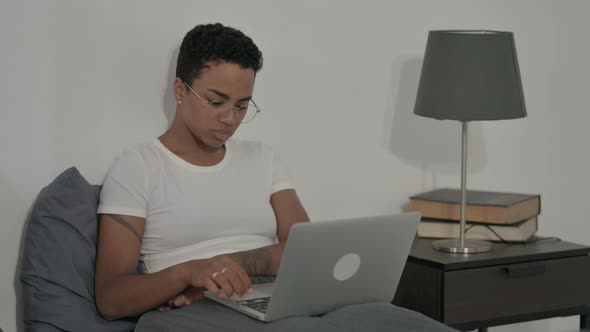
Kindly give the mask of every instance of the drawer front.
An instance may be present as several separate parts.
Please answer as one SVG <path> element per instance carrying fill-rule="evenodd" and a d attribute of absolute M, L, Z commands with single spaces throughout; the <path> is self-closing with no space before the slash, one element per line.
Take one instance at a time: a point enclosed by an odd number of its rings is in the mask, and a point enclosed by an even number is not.
<path fill-rule="evenodd" d="M 396 305 L 420 312 L 430 317 L 440 321 L 442 320 L 442 313 L 441 308 L 443 272 L 436 268 L 410 261 L 407 261 L 398 286 L 393 302 Z"/>
<path fill-rule="evenodd" d="M 444 304 L 443 321 L 448 324 L 456 324 L 545 311 L 561 309 L 590 304 L 590 255 L 525 263 L 482 268 L 478 268 L 446 272 L 444 276 Z"/>

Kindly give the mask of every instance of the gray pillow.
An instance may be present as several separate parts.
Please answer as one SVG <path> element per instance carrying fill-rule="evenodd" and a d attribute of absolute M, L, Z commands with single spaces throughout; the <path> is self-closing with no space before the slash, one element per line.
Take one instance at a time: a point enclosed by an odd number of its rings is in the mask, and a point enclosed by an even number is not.
<path fill-rule="evenodd" d="M 100 190 L 100 186 L 93 186 L 86 181 L 75 167 L 66 170 L 40 192 L 32 209 L 25 239 L 20 279 L 23 287 L 24 309 L 24 320 L 26 331 L 33 331 L 129 331 L 134 328 L 136 320 L 105 321 L 96 310 L 94 295 L 94 277 L 98 223 L 96 214 Z"/>

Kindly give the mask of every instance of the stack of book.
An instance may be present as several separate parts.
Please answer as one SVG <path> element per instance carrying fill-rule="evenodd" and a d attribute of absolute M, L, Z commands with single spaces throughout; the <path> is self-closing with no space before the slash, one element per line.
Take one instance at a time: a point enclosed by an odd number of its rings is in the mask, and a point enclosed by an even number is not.
<path fill-rule="evenodd" d="M 538 228 L 538 218 L 541 208 L 541 195 L 468 190 L 466 197 L 465 219 L 466 223 L 466 239 L 495 241 L 518 242 L 526 241 L 534 235 Z M 418 228 L 418 236 L 428 238 L 459 238 L 459 227 L 461 200 L 461 191 L 457 189 L 449 189 L 445 188 L 423 193 L 410 197 L 410 210 L 422 212 L 422 219 Z"/>

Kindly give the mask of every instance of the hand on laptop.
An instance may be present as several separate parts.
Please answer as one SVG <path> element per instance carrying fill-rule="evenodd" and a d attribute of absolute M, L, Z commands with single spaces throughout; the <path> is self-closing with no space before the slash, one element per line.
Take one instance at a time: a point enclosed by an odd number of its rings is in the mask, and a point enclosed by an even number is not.
<path fill-rule="evenodd" d="M 247 291 L 251 290 L 252 285 L 247 273 L 234 259 L 226 255 L 220 255 L 209 259 L 195 260 L 188 262 L 189 270 L 189 282 L 193 287 L 205 289 L 218 296 L 228 298 L 235 294 L 242 297 Z"/>

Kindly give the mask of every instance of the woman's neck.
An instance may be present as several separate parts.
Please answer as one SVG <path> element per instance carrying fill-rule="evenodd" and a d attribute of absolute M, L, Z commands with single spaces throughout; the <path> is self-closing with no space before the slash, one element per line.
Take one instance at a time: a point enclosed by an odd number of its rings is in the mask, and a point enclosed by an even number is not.
<path fill-rule="evenodd" d="M 192 164 L 200 166 L 211 166 L 220 162 L 223 158 L 225 154 L 225 145 L 219 148 L 211 147 L 206 145 L 191 134 L 181 134 L 171 128 L 159 137 L 160 142 L 169 150 L 182 159 Z"/>

